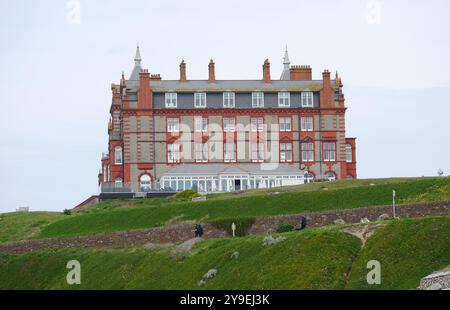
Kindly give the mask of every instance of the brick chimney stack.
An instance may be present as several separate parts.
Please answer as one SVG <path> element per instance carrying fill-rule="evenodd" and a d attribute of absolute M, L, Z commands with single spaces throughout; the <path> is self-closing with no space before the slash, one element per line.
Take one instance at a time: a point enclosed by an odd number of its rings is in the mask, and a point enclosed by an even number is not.
<path fill-rule="evenodd" d="M 181 82 L 185 82 L 187 80 L 186 77 L 186 64 L 183 59 L 181 63 L 180 64 L 180 80 Z"/>
<path fill-rule="evenodd" d="M 211 83 L 215 83 L 216 79 L 215 78 L 215 64 L 213 60 L 211 58 L 209 65 L 208 64 L 209 72 L 209 82 Z"/>
<path fill-rule="evenodd" d="M 290 69 L 290 76 L 291 80 L 302 81 L 308 81 L 312 80 L 312 70 L 310 66 L 308 65 L 292 65 Z"/>
<path fill-rule="evenodd" d="M 142 69 L 140 73 L 139 74 L 140 84 L 138 92 L 138 108 L 141 109 L 152 109 L 152 93 L 150 83 L 150 74 L 147 69 Z"/>
<path fill-rule="evenodd" d="M 270 63 L 268 59 L 267 58 L 264 62 L 263 67 L 263 79 L 265 83 L 269 83 L 271 82 L 270 71 Z"/>
<path fill-rule="evenodd" d="M 323 87 L 326 88 L 330 88 L 331 86 L 330 74 L 329 70 L 325 69 L 322 74 L 323 78 Z"/>
<path fill-rule="evenodd" d="M 323 80 L 323 87 L 321 91 L 320 92 L 320 101 L 323 107 L 328 108 L 334 107 L 334 91 L 332 87 L 331 88 L 330 72 L 326 69 L 325 69 L 322 74 Z"/>

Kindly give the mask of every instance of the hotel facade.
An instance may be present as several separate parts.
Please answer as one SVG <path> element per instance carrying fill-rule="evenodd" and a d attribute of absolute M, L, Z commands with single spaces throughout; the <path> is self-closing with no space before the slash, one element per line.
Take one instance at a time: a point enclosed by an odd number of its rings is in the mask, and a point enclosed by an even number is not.
<path fill-rule="evenodd" d="M 355 138 L 346 137 L 345 126 L 345 116 L 346 108 L 341 79 L 337 74 L 331 79 L 329 70 L 323 70 L 321 80 L 312 80 L 312 69 L 308 66 L 291 66 L 286 49 L 281 79 L 272 80 L 269 60 L 263 62 L 261 80 L 217 80 L 213 59 L 208 64 L 208 80 L 188 80 L 184 59 L 180 65 L 180 80 L 163 80 L 159 74 L 152 74 L 141 66 L 141 57 L 138 45 L 131 75 L 126 79 L 123 73 L 119 84 L 112 84 L 112 99 L 108 129 L 108 152 L 103 154 L 98 179 L 102 192 L 121 192 L 144 193 L 154 191 L 178 191 L 190 188 L 205 193 L 294 185 L 321 179 L 331 180 L 356 178 L 356 149 Z"/>

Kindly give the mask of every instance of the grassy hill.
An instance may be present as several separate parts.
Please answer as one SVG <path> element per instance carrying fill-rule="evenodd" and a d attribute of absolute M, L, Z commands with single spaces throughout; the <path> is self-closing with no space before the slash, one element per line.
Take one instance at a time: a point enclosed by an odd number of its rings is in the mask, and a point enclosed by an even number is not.
<path fill-rule="evenodd" d="M 257 190 L 246 192 L 209 195 L 206 202 L 192 202 L 184 199 L 162 198 L 157 199 L 125 200 L 106 201 L 92 207 L 74 211 L 72 215 L 66 216 L 56 213 L 38 213 L 20 214 L 14 213 L 0 215 L 0 242 L 13 241 L 24 239 L 83 235 L 106 232 L 131 230 L 165 225 L 171 223 L 190 220 L 205 221 L 221 219 L 265 216 L 361 207 L 390 204 L 393 188 L 397 191 L 398 202 L 412 202 L 450 199 L 450 178 L 393 178 L 391 179 L 347 180 L 307 184 L 299 186 L 278 188 L 267 190 Z"/>
<path fill-rule="evenodd" d="M 251 236 L 203 241 L 195 245 L 189 254 L 174 253 L 172 248 L 133 248 L 104 250 L 84 249 L 69 249 L 38 252 L 21 255 L 0 255 L 0 289 L 191 289 L 367 289 L 412 289 L 418 286 L 421 277 L 450 264 L 450 216 L 435 218 L 407 219 L 396 221 L 386 221 L 366 243 L 362 250 L 360 240 L 354 236 L 343 232 L 342 225 L 281 234 L 287 239 L 275 245 L 262 246 L 263 236 Z M 366 261 L 378 258 L 381 264 L 382 286 L 368 286 L 364 280 L 368 271 L 365 267 Z M 68 286 L 65 281 L 67 272 L 66 263 L 74 258 L 81 262 L 81 286 Z M 199 287 L 198 282 L 211 267 L 219 272 L 203 286 Z M 240 253 L 236 259 L 231 256 L 236 251 Z"/>

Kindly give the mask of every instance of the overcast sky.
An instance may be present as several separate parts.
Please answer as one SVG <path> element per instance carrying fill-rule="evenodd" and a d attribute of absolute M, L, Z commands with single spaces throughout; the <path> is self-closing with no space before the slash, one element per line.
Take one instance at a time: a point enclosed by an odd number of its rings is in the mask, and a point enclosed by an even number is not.
<path fill-rule="evenodd" d="M 32 210 L 60 210 L 71 207 L 98 191 L 97 180 L 101 152 L 106 150 L 108 112 L 111 101 L 110 84 L 119 81 L 122 69 L 128 76 L 132 69 L 136 43 L 140 44 L 144 67 L 166 79 L 178 79 L 178 64 L 183 57 L 187 63 L 187 79 L 206 79 L 209 58 L 216 60 L 216 79 L 261 79 L 263 59 L 270 58 L 272 78 L 280 78 L 284 48 L 287 43 L 292 64 L 310 64 L 313 69 L 313 78 L 320 78 L 323 69 L 338 70 L 343 80 L 347 107 L 347 136 L 357 136 L 358 173 L 360 178 L 379 177 L 436 175 L 438 167 L 450 174 L 450 56 L 450 1 L 373 1 L 360 0 L 334 1 L 136 1 L 0 0 L 0 135 L 1 141 L 0 164 L 0 212 L 12 211 L 21 206 L 30 206 Z M 81 7 L 78 15 L 77 2 Z"/>

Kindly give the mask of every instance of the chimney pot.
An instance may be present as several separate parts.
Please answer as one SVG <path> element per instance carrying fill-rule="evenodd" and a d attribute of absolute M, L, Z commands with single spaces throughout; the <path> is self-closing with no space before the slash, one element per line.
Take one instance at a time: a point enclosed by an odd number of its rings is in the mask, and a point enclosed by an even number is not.
<path fill-rule="evenodd" d="M 180 64 L 180 80 L 181 82 L 185 82 L 187 80 L 186 77 L 186 64 L 183 59 L 181 63 Z"/>
<path fill-rule="evenodd" d="M 271 82 L 270 69 L 270 63 L 268 59 L 267 58 L 264 62 L 263 67 L 263 79 L 265 83 L 269 83 Z"/>
<path fill-rule="evenodd" d="M 215 83 L 216 79 L 215 78 L 215 64 L 213 60 L 214 59 L 210 59 L 209 66 L 208 64 L 209 74 L 209 82 L 211 83 Z"/>

